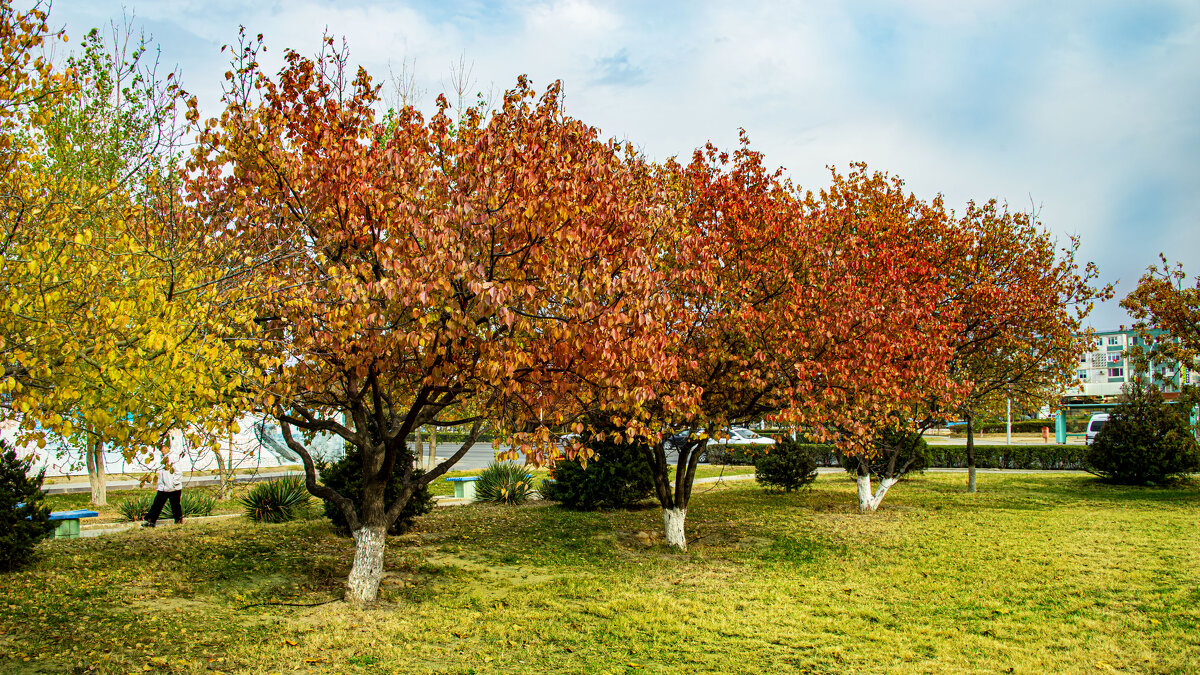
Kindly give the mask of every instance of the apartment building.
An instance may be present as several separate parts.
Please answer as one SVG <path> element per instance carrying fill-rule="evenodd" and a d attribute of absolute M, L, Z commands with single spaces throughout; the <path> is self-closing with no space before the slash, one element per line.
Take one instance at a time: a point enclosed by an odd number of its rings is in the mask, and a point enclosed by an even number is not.
<path fill-rule="evenodd" d="M 1150 330 L 1149 340 L 1144 339 L 1134 330 L 1121 326 L 1117 330 L 1097 331 L 1093 337 L 1094 341 L 1090 349 L 1083 354 L 1077 368 L 1078 389 L 1066 391 L 1063 400 L 1068 402 L 1103 401 L 1113 400 L 1120 395 L 1124 385 L 1134 374 L 1130 350 L 1137 345 L 1150 353 L 1150 369 L 1165 393 L 1178 392 L 1181 385 L 1189 383 L 1193 375 L 1189 368 L 1179 366 L 1168 361 L 1156 362 L 1153 357 L 1155 345 L 1173 339 L 1163 330 Z"/>

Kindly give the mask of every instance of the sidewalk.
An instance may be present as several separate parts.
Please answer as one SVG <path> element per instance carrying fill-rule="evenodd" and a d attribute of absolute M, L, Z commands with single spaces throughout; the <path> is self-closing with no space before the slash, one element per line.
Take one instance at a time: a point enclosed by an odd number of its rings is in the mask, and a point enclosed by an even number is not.
<path fill-rule="evenodd" d="M 239 483 L 267 481 L 291 474 L 302 474 L 303 470 L 298 467 L 295 471 L 273 470 L 250 474 L 239 474 L 235 476 L 234 482 Z M 84 482 L 59 483 L 43 486 L 43 492 L 47 494 L 61 494 L 84 493 L 90 492 L 90 483 Z M 153 484 L 142 485 L 138 480 L 129 479 L 107 480 L 106 485 L 106 490 L 127 490 L 148 487 Z M 184 478 L 184 487 L 219 485 L 221 479 L 217 476 L 189 476 Z"/>

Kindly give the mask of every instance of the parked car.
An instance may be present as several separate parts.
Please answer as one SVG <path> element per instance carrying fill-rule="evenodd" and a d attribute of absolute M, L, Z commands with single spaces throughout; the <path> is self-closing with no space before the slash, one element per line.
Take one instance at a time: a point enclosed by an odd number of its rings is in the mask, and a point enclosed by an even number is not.
<path fill-rule="evenodd" d="M 679 450 L 687 443 L 692 433 L 690 429 L 686 429 L 669 437 L 664 440 L 664 450 L 669 454 L 677 454 Z M 707 462 L 707 454 L 702 447 L 699 462 Z"/>
<path fill-rule="evenodd" d="M 753 446 L 767 446 L 774 445 L 775 441 L 768 437 L 761 436 L 746 427 L 734 427 L 716 433 L 714 438 L 709 438 L 705 444 L 699 462 L 708 462 L 708 454 L 707 449 L 714 445 L 721 446 L 717 449 L 724 451 L 733 448 L 745 448 Z M 666 439 L 664 444 L 667 450 L 676 452 L 690 438 L 691 430 L 685 430 Z M 723 456 L 724 452 L 718 453 Z"/>
<path fill-rule="evenodd" d="M 726 446 L 731 446 L 735 447 L 742 446 L 775 445 L 775 440 L 771 438 L 762 436 L 747 428 L 741 427 L 734 427 L 716 435 L 723 437 L 711 439 L 709 443 L 714 443 Z"/>
<path fill-rule="evenodd" d="M 1092 445 L 1096 437 L 1099 432 L 1107 422 L 1110 416 L 1108 413 L 1098 413 L 1092 415 L 1089 421 L 1086 431 L 1086 445 Z"/>

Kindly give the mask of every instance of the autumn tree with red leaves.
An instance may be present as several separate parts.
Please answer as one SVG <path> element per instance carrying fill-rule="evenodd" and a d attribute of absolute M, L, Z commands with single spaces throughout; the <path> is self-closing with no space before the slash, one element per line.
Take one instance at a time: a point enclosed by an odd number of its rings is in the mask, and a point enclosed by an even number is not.
<path fill-rule="evenodd" d="M 475 108 L 451 116 L 445 99 L 429 120 L 410 107 L 393 112 L 386 125 L 376 120 L 377 88 L 362 69 L 351 79 L 344 54 L 327 53 L 314 60 L 287 51 L 285 68 L 274 78 L 260 72 L 255 45 L 243 47 L 228 78 L 223 115 L 203 124 L 191 164 L 190 194 L 213 226 L 214 241 L 233 260 L 263 261 L 240 291 L 259 317 L 240 342 L 255 361 L 260 406 L 278 419 L 289 446 L 303 458 L 309 491 L 341 508 L 357 543 L 346 598 L 358 604 L 375 600 L 382 571 L 385 533 L 415 490 L 443 475 L 474 443 L 486 418 L 534 460 L 543 459 L 550 447 L 547 425 L 566 423 L 580 411 L 572 392 L 585 382 L 592 398 L 610 408 L 633 408 L 652 396 L 664 331 L 653 323 L 656 280 L 639 240 L 648 231 L 620 147 L 599 140 L 597 130 L 563 114 L 557 82 L 538 98 L 523 77 L 490 116 Z M 333 433 L 361 451 L 366 466 L 360 504 L 318 483 L 312 458 L 297 431 Z M 418 425 L 443 426 L 471 424 L 467 440 L 451 457 L 420 475 L 404 442 Z M 403 490 L 394 503 L 384 503 L 383 490 L 393 472 L 402 476 Z M 559 403 L 539 409 L 538 398 Z"/>
<path fill-rule="evenodd" d="M 919 432 L 951 415 L 967 421 L 968 491 L 976 490 L 972 423 L 982 415 L 997 412 L 1009 397 L 1023 407 L 1038 407 L 1053 401 L 1074 382 L 1077 362 L 1088 341 L 1082 322 L 1095 302 L 1111 295 L 1111 287 L 1097 288 L 1091 284 L 1097 275 L 1094 265 L 1081 266 L 1074 260 L 1078 242 L 1059 248 L 1047 230 L 1029 214 L 1012 212 L 993 200 L 982 205 L 970 202 L 961 218 L 945 208 L 941 195 L 925 203 L 906 190 L 902 179 L 879 172 L 869 173 L 865 164 L 857 163 L 845 177 L 834 170 L 831 187 L 808 199 L 812 208 L 854 214 L 878 221 L 877 231 L 930 243 L 920 253 L 937 272 L 937 282 L 944 293 L 937 303 L 938 323 L 954 327 L 947 344 L 951 351 L 946 374 L 952 386 L 905 393 L 912 406 L 906 415 L 876 421 L 881 428 L 902 426 Z M 866 501 L 860 499 L 860 509 L 870 511 L 877 507 L 883 494 L 877 491 Z M 879 476 L 883 492 L 903 473 L 898 471 Z M 876 452 L 894 452 L 898 448 L 877 445 Z M 860 463 L 860 481 L 865 471 L 865 463 Z"/>
<path fill-rule="evenodd" d="M 667 428 L 690 428 L 689 440 L 679 445 L 673 473 L 662 444 L 653 448 L 656 485 L 669 544 L 685 549 L 684 524 L 698 458 L 706 442 L 730 424 L 772 413 L 820 438 L 834 440 L 856 453 L 873 430 L 863 421 L 882 416 L 904 404 L 908 391 L 935 388 L 944 382 L 946 328 L 932 312 L 942 291 L 933 268 L 915 253 L 928 245 L 903 237 L 873 236 L 879 222 L 837 212 L 806 213 L 799 195 L 778 171 L 770 172 L 743 136 L 742 146 L 730 155 L 710 146 L 696 153 L 688 166 L 667 163 L 658 174 L 664 207 L 656 212 L 657 257 L 671 299 L 667 322 L 671 354 L 678 376 L 659 385 L 662 395 L 647 406 L 648 416 Z"/>
<path fill-rule="evenodd" d="M 1135 355 L 1143 368 L 1149 367 L 1149 359 L 1165 360 L 1194 371 L 1200 356 L 1200 275 L 1195 280 L 1194 285 L 1189 286 L 1188 276 L 1181 263 L 1172 266 L 1164 256 L 1160 256 L 1160 265 L 1149 267 L 1134 289 L 1120 303 L 1135 321 L 1134 328 L 1140 330 L 1144 341 L 1154 346 L 1152 352 L 1143 348 Z M 1169 339 L 1150 334 L 1151 328 L 1167 331 Z"/>

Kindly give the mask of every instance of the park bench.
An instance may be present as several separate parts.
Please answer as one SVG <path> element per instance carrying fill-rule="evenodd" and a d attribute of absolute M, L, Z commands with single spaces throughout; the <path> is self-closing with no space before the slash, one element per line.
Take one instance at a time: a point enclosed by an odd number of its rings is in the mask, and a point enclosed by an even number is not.
<path fill-rule="evenodd" d="M 80 519 L 84 518 L 97 517 L 99 514 L 95 511 L 80 509 L 76 510 L 68 511 L 51 512 L 48 519 L 51 521 L 59 521 L 53 535 L 53 539 L 59 539 L 68 538 L 73 539 L 79 537 L 79 531 Z"/>
<path fill-rule="evenodd" d="M 475 496 L 475 482 L 479 480 L 479 476 L 465 476 L 463 477 L 456 477 L 446 478 L 445 480 L 453 483 L 455 492 L 455 498 L 461 499 L 474 500 Z"/>
<path fill-rule="evenodd" d="M 98 517 L 98 512 L 81 509 L 69 511 L 51 512 L 48 517 L 48 521 L 59 521 L 53 535 L 54 539 L 79 537 L 79 522 L 80 518 Z M 24 503 L 16 503 L 16 508 L 23 507 Z"/>

